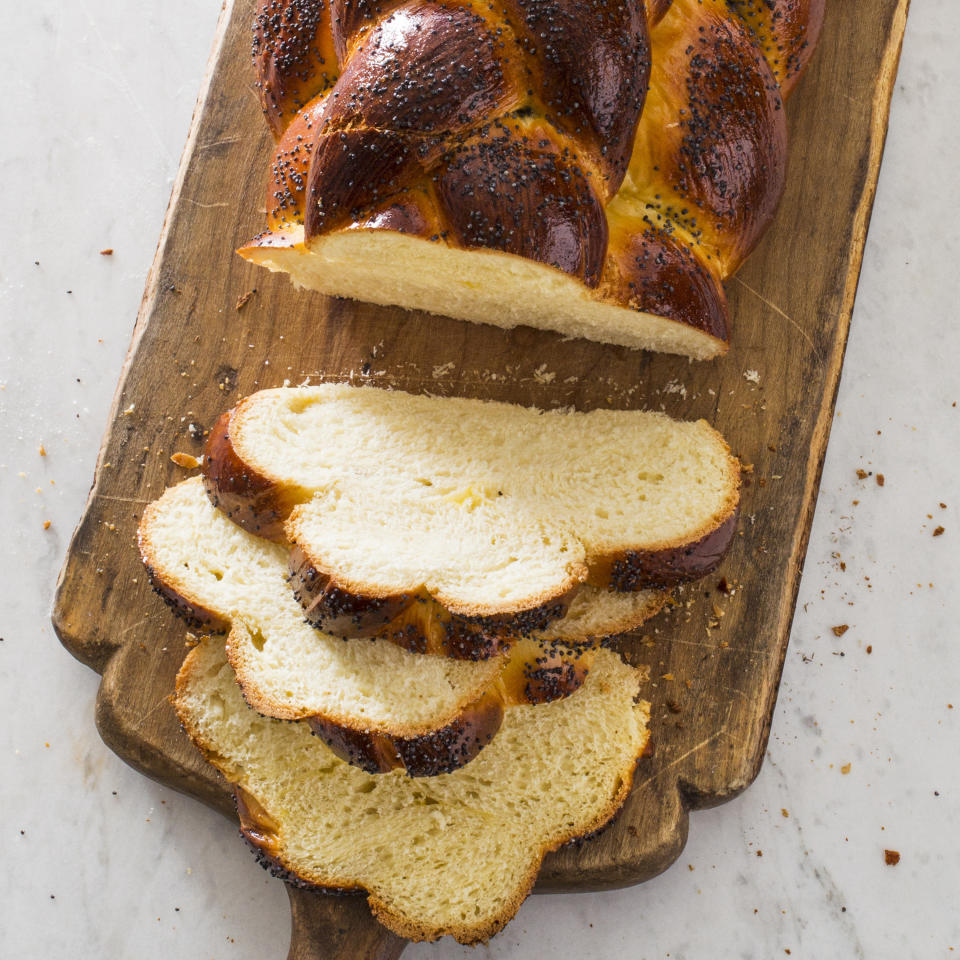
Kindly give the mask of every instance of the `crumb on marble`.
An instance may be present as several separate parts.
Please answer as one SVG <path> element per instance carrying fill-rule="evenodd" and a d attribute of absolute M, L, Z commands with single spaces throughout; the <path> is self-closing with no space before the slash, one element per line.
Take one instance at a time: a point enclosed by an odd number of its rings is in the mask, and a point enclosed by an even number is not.
<path fill-rule="evenodd" d="M 843 624 L 831 627 L 833 634 L 837 637 L 841 637 L 847 632 L 849 628 L 849 624 Z"/>
<path fill-rule="evenodd" d="M 901 856 L 898 850 L 885 849 L 884 854 L 885 864 L 889 866 L 896 866 L 900 861 Z"/>
<path fill-rule="evenodd" d="M 942 526 L 937 526 L 934 530 L 932 534 L 933 537 L 937 537 L 941 536 L 945 532 L 945 528 L 941 525 Z"/>

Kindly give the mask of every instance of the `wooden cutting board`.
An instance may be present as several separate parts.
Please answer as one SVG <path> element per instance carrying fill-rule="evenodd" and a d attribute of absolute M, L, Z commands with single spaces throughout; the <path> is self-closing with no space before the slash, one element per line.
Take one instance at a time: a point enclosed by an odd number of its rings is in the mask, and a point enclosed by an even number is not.
<path fill-rule="evenodd" d="M 722 361 L 698 363 L 561 338 L 529 329 L 508 331 L 319 297 L 244 263 L 232 250 L 262 227 L 264 188 L 273 147 L 252 87 L 249 30 L 255 0 L 225 3 L 213 53 L 102 446 L 91 495 L 61 574 L 54 614 L 56 631 L 69 651 L 103 675 L 95 715 L 103 741 L 137 770 L 235 816 L 227 788 L 187 742 L 167 701 L 184 652 L 184 628 L 151 591 L 134 546 L 142 507 L 187 473 L 169 460 L 173 452 L 201 453 L 203 431 L 238 397 L 263 387 L 327 378 L 379 383 L 417 392 L 494 398 L 548 407 L 651 407 L 681 418 L 705 417 L 726 435 L 747 470 L 740 533 L 720 572 L 679 595 L 680 603 L 623 645 L 629 659 L 650 664 L 654 755 L 641 763 L 632 795 L 617 821 L 594 840 L 550 854 L 540 874 L 539 890 L 592 890 L 638 883 L 664 870 L 684 848 L 690 810 L 722 803 L 743 790 L 757 774 L 765 750 L 819 481 L 884 141 L 889 107 L 909 0 L 833 0 L 815 62 L 788 107 L 791 136 L 789 185 L 775 225 L 728 290 L 735 324 L 732 350 Z M 404 944 L 373 921 L 362 898 L 322 896 L 290 889 L 293 923 L 292 959 L 396 957 Z"/>

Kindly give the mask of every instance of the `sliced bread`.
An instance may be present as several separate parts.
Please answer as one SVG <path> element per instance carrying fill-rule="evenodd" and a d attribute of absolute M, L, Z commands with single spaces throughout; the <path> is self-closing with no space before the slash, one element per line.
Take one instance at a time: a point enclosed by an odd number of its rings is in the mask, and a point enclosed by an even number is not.
<path fill-rule="evenodd" d="M 211 505 L 197 476 L 172 487 L 144 512 L 139 532 L 141 554 L 159 593 L 195 627 L 230 633 L 225 648 L 247 702 L 264 715 L 287 720 L 305 720 L 342 756 L 374 773 L 402 767 L 415 776 L 428 776 L 466 764 L 490 741 L 502 721 L 504 709 L 514 704 L 546 702 L 576 691 L 590 666 L 590 656 L 579 652 L 588 642 L 575 636 L 577 624 L 608 623 L 625 614 L 632 620 L 643 613 L 639 606 L 625 612 L 614 602 L 609 617 L 593 612 L 583 600 L 573 609 L 566 640 L 550 649 L 530 640 L 508 657 L 500 656 L 475 662 L 417 655 L 386 639 L 349 643 L 311 628 L 287 585 L 287 549 L 243 530 Z M 648 598 L 645 611 L 654 612 L 661 598 Z M 605 605 L 608 594 L 597 593 L 597 606 Z"/>
<path fill-rule="evenodd" d="M 234 786 L 243 833 L 267 864 L 286 879 L 309 886 L 367 893 L 372 910 L 384 926 L 412 940 L 432 940 L 447 934 L 466 944 L 487 940 L 507 923 L 531 890 L 544 855 L 564 843 L 598 830 L 614 816 L 629 793 L 636 763 L 646 746 L 649 705 L 639 699 L 640 672 L 606 649 L 598 652 L 593 672 L 575 696 L 541 707 L 519 707 L 509 711 L 494 742 L 467 768 L 426 781 L 412 780 L 399 771 L 374 777 L 338 760 L 302 723 L 285 724 L 263 717 L 244 704 L 220 642 L 209 638 L 189 654 L 178 676 L 175 706 L 184 728 L 209 762 Z"/>
<path fill-rule="evenodd" d="M 430 597 L 456 617 L 491 633 L 530 634 L 562 616 L 583 582 L 605 590 L 662 589 L 707 573 L 718 563 L 734 534 L 739 495 L 739 469 L 724 440 L 703 421 L 681 423 L 658 413 L 639 411 L 546 412 L 505 403 L 417 396 L 397 391 L 326 384 L 317 387 L 267 390 L 252 395 L 222 417 L 210 437 L 204 469 L 210 499 L 245 528 L 296 544 L 295 585 L 315 624 L 343 635 L 370 636 L 407 608 Z"/>

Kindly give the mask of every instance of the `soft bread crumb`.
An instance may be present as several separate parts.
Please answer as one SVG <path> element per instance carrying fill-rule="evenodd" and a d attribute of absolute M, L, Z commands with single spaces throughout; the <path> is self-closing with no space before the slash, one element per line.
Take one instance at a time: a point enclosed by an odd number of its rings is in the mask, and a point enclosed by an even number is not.
<path fill-rule="evenodd" d="M 639 674 L 610 651 L 600 651 L 590 676 L 577 694 L 557 703 L 511 710 L 495 740 L 466 768 L 426 780 L 413 780 L 399 772 L 370 776 L 338 760 L 303 724 L 285 724 L 264 718 L 245 705 L 224 656 L 222 642 L 210 638 L 189 654 L 177 682 L 176 708 L 182 724 L 210 761 L 244 791 L 268 855 L 282 868 L 311 883 L 331 887 L 361 887 L 369 891 L 372 909 L 383 923 L 402 936 L 426 941 L 448 934 L 467 944 L 487 939 L 505 925 L 529 893 L 544 853 L 571 839 L 593 832 L 612 817 L 629 792 L 634 767 L 646 744 L 649 705 L 637 699 Z"/>
<path fill-rule="evenodd" d="M 603 410 L 581 413 L 545 412 L 512 404 L 418 395 L 330 383 L 310 388 L 264 390 L 243 401 L 230 416 L 229 441 L 246 468 L 305 501 L 292 512 L 285 531 L 319 569 L 334 575 L 343 588 L 380 597 L 425 589 L 448 609 L 470 615 L 522 611 L 554 599 L 586 579 L 588 573 L 627 554 L 685 547 L 712 532 L 730 517 L 738 501 L 739 469 L 723 439 L 703 421 L 680 422 L 654 412 Z"/>

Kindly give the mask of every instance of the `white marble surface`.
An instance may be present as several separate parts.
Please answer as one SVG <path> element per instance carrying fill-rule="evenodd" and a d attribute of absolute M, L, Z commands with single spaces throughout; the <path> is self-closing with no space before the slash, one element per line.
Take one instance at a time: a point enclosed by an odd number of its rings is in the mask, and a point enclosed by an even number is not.
<path fill-rule="evenodd" d="M 946 958 L 960 953 L 960 488 L 960 335 L 960 194 L 956 170 L 960 146 L 960 5 L 954 0 L 915 0 L 823 483 L 767 760 L 759 779 L 738 801 L 692 817 L 689 843 L 677 866 L 647 885 L 609 894 L 533 897 L 492 945 L 472 953 L 449 942 L 409 949 L 410 958 L 491 957 L 684 958 Z M 86 495 L 97 449 L 184 141 L 220 4 L 211 0 L 144 0 L 133 6 L 98 0 L 5 0 L 5 84 L 1 152 L 7 229 L 0 237 L 0 525 L 9 532 L 0 551 L 0 686 L 0 840 L 7 865 L 0 879 L 0 954 L 11 957 L 260 958 L 285 956 L 288 920 L 285 894 L 255 864 L 229 824 L 198 805 L 133 773 L 99 743 L 92 717 L 97 678 L 58 647 L 48 617 L 56 575 Z M 885 487 L 855 479 L 857 467 L 885 473 Z M 884 865 L 884 848 L 901 851 L 899 866 Z M 840 622 L 851 626 L 841 639 L 829 629 Z"/>

